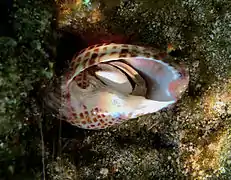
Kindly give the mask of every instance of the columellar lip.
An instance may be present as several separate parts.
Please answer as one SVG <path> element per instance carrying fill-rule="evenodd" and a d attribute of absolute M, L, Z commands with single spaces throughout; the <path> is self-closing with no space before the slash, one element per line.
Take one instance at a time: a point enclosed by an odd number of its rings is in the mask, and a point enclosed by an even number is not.
<path fill-rule="evenodd" d="M 179 97 L 178 95 L 185 91 L 188 82 L 187 73 L 183 66 L 173 65 L 163 60 L 165 53 L 156 49 L 152 49 L 140 46 L 126 44 L 104 43 L 91 46 L 83 50 L 77 55 L 73 59 L 71 63 L 70 72 L 68 72 L 67 78 L 63 83 L 63 103 L 63 110 L 61 111 L 66 118 L 67 121 L 76 126 L 86 129 L 103 129 L 118 124 L 122 123 L 129 119 L 158 111 L 176 102 Z"/>

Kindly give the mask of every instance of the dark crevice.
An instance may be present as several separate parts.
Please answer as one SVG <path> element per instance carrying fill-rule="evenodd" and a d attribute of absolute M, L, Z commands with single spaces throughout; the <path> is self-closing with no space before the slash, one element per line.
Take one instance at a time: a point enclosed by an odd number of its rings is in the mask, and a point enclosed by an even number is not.
<path fill-rule="evenodd" d="M 58 39 L 56 52 L 57 52 L 56 60 L 55 61 L 55 73 L 59 76 L 67 69 L 70 62 L 75 54 L 81 50 L 87 47 L 87 43 L 81 36 L 77 34 L 73 34 L 69 32 L 63 31 L 59 31 L 61 32 L 58 32 L 59 37 Z"/>
<path fill-rule="evenodd" d="M 4 36 L 13 37 L 14 35 L 14 34 L 11 22 L 12 22 L 12 18 L 10 13 L 13 7 L 13 0 L 1 0 L 0 3 L 0 36 Z"/>

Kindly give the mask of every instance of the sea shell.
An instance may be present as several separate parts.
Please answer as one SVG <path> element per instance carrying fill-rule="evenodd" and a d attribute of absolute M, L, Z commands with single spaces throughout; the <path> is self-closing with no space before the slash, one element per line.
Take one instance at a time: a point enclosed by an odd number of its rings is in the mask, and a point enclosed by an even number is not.
<path fill-rule="evenodd" d="M 61 88 L 62 92 L 62 101 L 59 113 L 65 120 L 74 125 L 86 129 L 103 129 L 113 125 L 119 124 L 127 120 L 158 111 L 176 102 L 181 96 L 188 86 L 189 78 L 188 74 L 183 65 L 171 65 L 165 61 L 168 54 L 164 52 L 154 49 L 133 45 L 112 43 L 108 44 L 104 44 L 91 46 L 83 50 L 74 57 L 71 63 L 69 72 L 64 77 Z"/>

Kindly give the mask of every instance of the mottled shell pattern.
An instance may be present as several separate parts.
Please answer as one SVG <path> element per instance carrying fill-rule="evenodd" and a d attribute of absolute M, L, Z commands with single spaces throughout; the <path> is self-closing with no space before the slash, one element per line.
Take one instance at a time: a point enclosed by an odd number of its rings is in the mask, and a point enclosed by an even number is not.
<path fill-rule="evenodd" d="M 113 125 L 119 124 L 127 120 L 158 111 L 176 102 L 187 88 L 189 79 L 184 67 L 180 66 L 170 65 L 164 61 L 168 54 L 157 50 L 134 45 L 109 43 L 91 46 L 83 50 L 74 57 L 70 66 L 71 71 L 66 76 L 62 88 L 62 93 L 63 101 L 60 113 L 67 118 L 65 119 L 70 123 L 81 128 L 88 129 L 103 129 Z"/>

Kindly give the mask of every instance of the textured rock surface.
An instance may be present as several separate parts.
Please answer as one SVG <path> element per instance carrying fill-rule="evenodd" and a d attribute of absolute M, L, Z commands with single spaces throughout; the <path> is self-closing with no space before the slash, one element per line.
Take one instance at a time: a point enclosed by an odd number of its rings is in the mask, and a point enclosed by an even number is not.
<path fill-rule="evenodd" d="M 5 115 L 1 117 L 0 146 L 0 176 L 3 180 L 6 176 L 16 179 L 37 178 L 42 177 L 45 171 L 47 179 L 211 179 L 231 179 L 231 137 L 230 133 L 231 115 L 231 3 L 227 1 L 197 0 L 169 0 L 105 1 L 78 1 L 73 5 L 68 6 L 62 3 L 56 2 L 61 9 L 58 16 L 58 35 L 55 29 L 51 30 L 50 25 L 52 21 L 53 7 L 38 0 L 32 2 L 20 0 L 14 7 L 16 14 L 12 21 L 14 26 L 14 34 L 11 38 L 1 37 L 1 58 L 6 61 L 1 61 L 1 83 L 4 88 L 1 110 Z M 57 66 L 61 66 L 63 62 L 69 60 L 76 51 L 92 43 L 109 40 L 120 42 L 129 42 L 163 48 L 164 49 L 171 42 L 177 50 L 174 55 L 177 61 L 183 61 L 188 65 L 190 73 L 190 86 L 184 97 L 173 107 L 151 115 L 133 120 L 114 128 L 98 131 L 87 131 L 72 127 L 65 123 L 44 114 L 33 100 L 38 84 L 45 76 L 48 80 L 51 75 L 52 61 Z M 66 30 L 76 35 L 75 39 L 70 35 L 66 35 Z M 43 141 L 41 141 L 41 124 L 43 129 Z M 57 57 L 53 55 L 57 46 Z M 83 43 L 81 35 L 86 39 Z M 27 12 L 31 12 L 30 17 Z M 52 39 L 56 39 L 54 44 Z"/>

